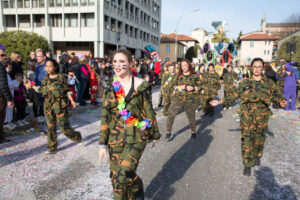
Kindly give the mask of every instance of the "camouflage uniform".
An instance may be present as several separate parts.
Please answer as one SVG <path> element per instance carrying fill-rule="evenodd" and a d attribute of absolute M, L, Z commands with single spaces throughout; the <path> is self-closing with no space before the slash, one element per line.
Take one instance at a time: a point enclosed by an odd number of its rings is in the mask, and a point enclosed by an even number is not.
<path fill-rule="evenodd" d="M 138 196 L 144 193 L 143 190 L 143 183 L 141 178 L 135 173 L 141 156 L 148 140 L 156 140 L 160 138 L 160 134 L 152 105 L 150 101 L 150 96 L 149 92 L 152 86 L 147 82 L 143 82 L 131 96 L 129 102 L 126 102 L 126 109 L 132 113 L 140 122 L 147 118 L 152 126 L 152 127 L 142 131 L 131 125 L 124 122 L 117 108 L 118 102 L 117 102 L 113 88 L 111 84 L 105 89 L 104 98 L 102 109 L 101 126 L 99 144 L 102 145 L 108 145 L 108 147 L 110 158 L 110 167 L 111 173 L 110 175 L 113 187 L 114 195 L 116 200 L 134 199 Z"/>
<path fill-rule="evenodd" d="M 41 85 L 40 91 L 44 99 L 44 113 L 46 121 L 47 129 L 48 150 L 50 151 L 57 150 L 57 145 L 58 145 L 57 141 L 56 124 L 57 123 L 63 134 L 70 139 L 75 142 L 81 142 L 82 138 L 80 132 L 77 132 L 72 129 L 69 122 L 68 106 L 67 99 L 67 95 L 70 94 L 69 86 L 68 86 L 66 78 L 62 74 L 58 74 L 57 78 L 51 79 L 47 75 L 42 82 Z"/>
<path fill-rule="evenodd" d="M 204 113 L 208 114 L 209 113 L 214 113 L 214 107 L 213 107 L 208 103 L 212 100 L 216 98 L 218 94 L 218 90 L 219 90 L 221 86 L 220 83 L 220 79 L 219 75 L 215 72 L 212 73 L 206 72 L 203 75 L 203 88 L 204 92 L 202 106 Z"/>
<path fill-rule="evenodd" d="M 227 73 L 223 76 L 224 88 L 224 106 L 227 108 L 231 107 L 233 103 L 231 100 L 233 98 L 230 96 L 233 96 L 236 89 L 235 83 L 239 80 L 238 75 L 234 72 L 232 71 Z"/>
<path fill-rule="evenodd" d="M 196 126 L 195 115 L 196 103 L 199 97 L 198 96 L 198 91 L 202 89 L 202 87 L 200 79 L 198 75 L 196 74 L 185 75 L 181 74 L 182 75 L 175 75 L 175 76 L 172 82 L 170 93 L 169 93 L 172 99 L 171 104 L 168 111 L 167 128 L 167 133 L 171 133 L 172 127 L 176 116 L 181 109 L 183 106 L 185 110 L 189 121 L 192 132 L 192 133 L 196 133 Z M 178 87 L 182 85 L 190 86 L 194 87 L 194 90 L 195 91 L 187 91 L 186 89 L 181 91 Z M 195 88 L 196 86 L 197 88 L 196 90 Z"/>
<path fill-rule="evenodd" d="M 198 97 L 197 105 L 198 105 L 200 100 L 200 104 L 203 105 L 204 103 L 204 95 L 201 94 L 201 92 L 199 92 Z M 199 73 L 198 75 L 201 83 L 202 81 L 203 83 L 203 73 Z"/>
<path fill-rule="evenodd" d="M 161 77 L 161 85 L 159 99 L 159 104 L 161 105 L 163 103 L 164 95 L 164 87 L 163 87 L 165 83 L 170 75 L 170 72 L 167 71 L 163 73 Z"/>
<path fill-rule="evenodd" d="M 257 156 L 259 158 L 262 156 L 265 139 L 265 133 L 268 127 L 268 122 L 269 116 L 273 114 L 269 108 L 271 102 L 279 104 L 282 100 L 286 100 L 279 93 L 277 88 L 275 87 L 275 83 L 270 79 L 263 77 L 260 81 L 256 81 L 251 77 L 250 79 L 246 79 L 241 82 L 234 95 L 232 101 L 240 97 L 241 105 L 239 111 L 240 117 L 240 126 L 242 133 L 241 139 L 242 145 L 242 151 L 243 163 L 245 167 L 254 167 L 254 160 Z"/>
<path fill-rule="evenodd" d="M 173 75 L 169 72 L 168 72 L 164 74 L 162 81 L 162 92 L 164 100 L 163 109 L 163 113 L 166 117 L 168 114 L 168 110 L 171 103 L 170 91 L 171 87 L 171 83 L 173 79 L 174 75 Z"/>

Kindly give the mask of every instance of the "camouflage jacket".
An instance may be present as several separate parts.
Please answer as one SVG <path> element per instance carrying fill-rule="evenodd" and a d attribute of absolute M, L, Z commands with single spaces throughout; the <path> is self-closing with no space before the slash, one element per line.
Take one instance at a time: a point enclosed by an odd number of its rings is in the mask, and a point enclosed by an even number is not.
<path fill-rule="evenodd" d="M 202 76 L 203 84 L 204 94 L 207 95 L 217 95 L 219 90 L 221 86 L 220 83 L 220 79 L 219 75 L 215 72 L 212 73 L 206 72 L 204 73 L 203 74 L 203 78 Z"/>
<path fill-rule="evenodd" d="M 104 93 L 104 99 L 102 109 L 101 123 L 99 145 L 126 144 L 132 144 L 141 142 L 145 140 L 156 140 L 160 138 L 160 135 L 154 111 L 151 103 L 150 98 L 151 85 L 147 82 L 143 82 L 131 96 L 129 101 L 126 104 L 126 109 L 135 117 L 140 121 L 148 118 L 152 127 L 142 131 L 131 125 L 126 124 L 119 113 L 118 108 L 117 110 L 118 103 L 116 99 L 115 93 L 111 84 L 109 84 Z"/>
<path fill-rule="evenodd" d="M 51 79 L 50 80 L 49 75 L 48 75 L 44 78 L 39 89 L 40 93 L 41 93 L 43 98 L 44 98 L 44 110 L 46 111 L 50 111 L 52 110 L 57 114 L 64 112 L 66 107 L 68 106 L 67 96 L 68 94 L 72 94 L 72 92 L 70 92 L 66 77 L 65 78 L 62 74 L 58 74 L 57 78 Z"/>
<path fill-rule="evenodd" d="M 272 80 L 268 78 L 263 76 L 261 80 L 257 81 L 252 77 L 248 79 L 244 79 L 239 85 L 233 97 L 233 101 L 239 98 L 241 99 L 240 114 L 254 113 L 257 114 L 269 116 L 273 113 L 271 111 L 269 108 L 271 102 L 279 104 L 283 100 L 285 100 L 282 95 L 279 94 L 278 89 L 275 84 Z"/>
<path fill-rule="evenodd" d="M 182 75 L 176 74 L 173 78 L 171 85 L 170 94 L 172 98 L 173 99 L 177 101 L 190 103 L 194 103 L 197 101 L 199 90 L 203 89 L 202 88 L 202 84 L 198 75 L 196 74 L 185 75 L 181 74 Z M 179 87 L 182 85 L 190 86 L 194 87 L 194 90 L 193 91 L 181 90 Z"/>
<path fill-rule="evenodd" d="M 171 73 L 167 71 L 168 72 L 164 72 L 161 79 L 161 87 L 162 93 L 163 95 L 167 93 L 168 93 L 169 87 L 170 84 L 168 80 L 169 78 L 170 76 L 171 78 Z"/>
<path fill-rule="evenodd" d="M 223 80 L 225 88 L 228 87 L 230 88 L 231 87 L 235 85 L 235 84 L 239 79 L 238 75 L 235 72 L 231 71 L 230 73 L 226 73 L 223 77 Z"/>

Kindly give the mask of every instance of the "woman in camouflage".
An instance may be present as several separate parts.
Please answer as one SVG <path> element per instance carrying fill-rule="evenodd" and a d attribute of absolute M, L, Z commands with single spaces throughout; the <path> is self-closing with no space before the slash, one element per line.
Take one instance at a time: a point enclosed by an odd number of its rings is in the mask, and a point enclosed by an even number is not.
<path fill-rule="evenodd" d="M 82 143 L 82 138 L 80 132 L 74 131 L 71 127 L 69 121 L 68 106 L 67 97 L 75 109 L 76 103 L 72 97 L 72 93 L 69 89 L 66 77 L 58 72 L 59 68 L 59 64 L 55 60 L 51 59 L 46 62 L 45 68 L 47 75 L 43 80 L 40 87 L 33 86 L 34 89 L 41 93 L 44 100 L 44 114 L 46 122 L 47 128 L 47 133 L 48 149 L 45 153 L 49 154 L 53 154 L 57 152 L 57 145 L 58 147 L 56 128 L 56 122 L 63 133 L 66 137 L 77 143 Z"/>
<path fill-rule="evenodd" d="M 247 79 L 242 80 L 232 98 L 232 102 L 233 102 L 240 97 L 241 103 L 239 113 L 241 117 L 240 122 L 240 126 L 242 133 L 241 137 L 242 149 L 242 154 L 244 169 L 244 175 L 249 176 L 251 175 L 251 167 L 258 166 L 260 165 L 260 158 L 262 157 L 264 144 L 266 138 L 265 133 L 268 127 L 268 120 L 272 113 L 269 107 L 271 102 L 280 104 L 281 108 L 287 106 L 287 102 L 279 92 L 273 81 L 262 75 L 263 67 L 265 62 L 260 58 L 256 58 L 252 61 L 251 65 L 253 76 Z M 210 105 L 215 106 L 221 102 L 214 100 Z"/>
<path fill-rule="evenodd" d="M 113 190 L 115 199 L 119 200 L 136 199 L 144 199 L 143 181 L 136 173 L 137 166 L 148 141 L 160 139 L 160 135 L 154 111 L 150 99 L 150 93 L 151 85 L 147 82 L 131 75 L 130 68 L 132 64 L 132 56 L 127 50 L 117 50 L 113 56 L 113 68 L 115 75 L 112 82 L 105 88 L 104 99 L 102 107 L 102 111 L 99 146 L 99 158 L 101 163 L 103 157 L 109 157 L 110 161 L 110 175 L 112 182 Z"/>
<path fill-rule="evenodd" d="M 179 73 L 175 75 L 170 86 L 169 95 L 172 99 L 168 112 L 167 126 L 166 141 L 170 141 L 172 139 L 171 134 L 172 127 L 176 116 L 180 110 L 184 107 L 190 124 L 192 133 L 191 138 L 196 139 L 196 129 L 195 112 L 197 104 L 196 103 L 198 99 L 198 91 L 202 88 L 199 76 L 195 72 L 192 67 L 191 62 L 185 59 L 180 62 Z"/>

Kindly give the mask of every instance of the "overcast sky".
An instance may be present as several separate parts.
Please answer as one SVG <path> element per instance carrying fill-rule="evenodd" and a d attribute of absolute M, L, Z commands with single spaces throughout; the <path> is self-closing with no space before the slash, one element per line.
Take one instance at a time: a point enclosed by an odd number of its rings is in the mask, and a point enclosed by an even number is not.
<path fill-rule="evenodd" d="M 201 10 L 183 17 L 179 24 L 178 34 L 183 34 L 190 35 L 192 30 L 196 28 L 204 28 L 210 32 L 214 32 L 215 30 L 211 25 L 212 21 L 220 21 L 224 20 L 228 22 L 228 28 L 232 31 L 226 35 L 231 39 L 237 37 L 241 30 L 243 34 L 254 31 L 259 30 L 262 17 L 265 11 L 266 13 L 266 19 L 267 23 L 283 22 L 291 13 L 300 13 L 300 0 L 228 0 L 224 1 L 218 0 L 162 0 L 161 32 L 164 33 L 170 33 L 175 32 L 176 22 L 181 14 L 188 12 L 197 8 Z"/>

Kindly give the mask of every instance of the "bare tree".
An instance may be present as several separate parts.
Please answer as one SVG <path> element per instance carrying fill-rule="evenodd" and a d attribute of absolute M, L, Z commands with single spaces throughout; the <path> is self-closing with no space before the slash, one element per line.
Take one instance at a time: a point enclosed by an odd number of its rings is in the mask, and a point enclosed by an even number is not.
<path fill-rule="evenodd" d="M 300 23 L 300 10 L 298 13 L 294 13 L 289 15 L 284 21 L 284 22 L 291 23 Z"/>

